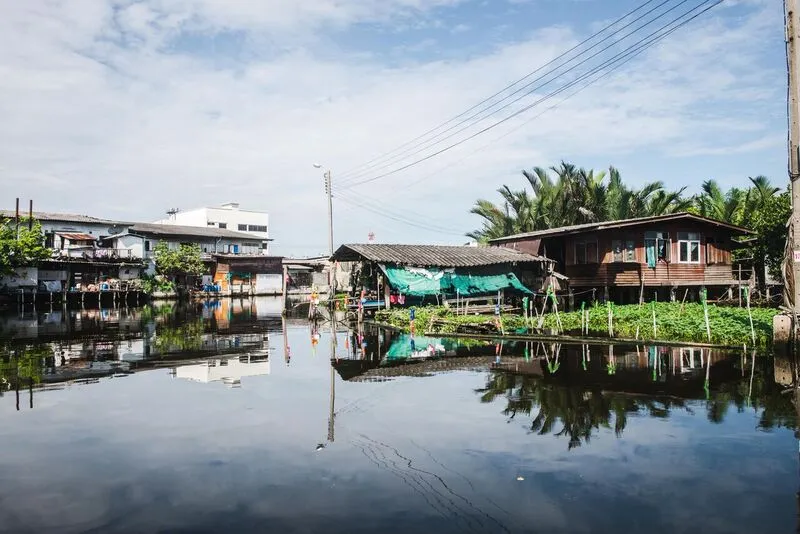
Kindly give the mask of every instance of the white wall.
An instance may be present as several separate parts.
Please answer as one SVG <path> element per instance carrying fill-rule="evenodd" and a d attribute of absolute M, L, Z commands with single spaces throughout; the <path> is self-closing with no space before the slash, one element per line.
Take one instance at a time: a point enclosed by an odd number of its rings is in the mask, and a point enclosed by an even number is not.
<path fill-rule="evenodd" d="M 38 280 L 51 280 L 66 281 L 68 278 L 68 272 L 65 270 L 44 270 L 38 269 Z"/>
<path fill-rule="evenodd" d="M 35 267 L 20 267 L 15 269 L 14 273 L 0 277 L 0 287 L 5 286 L 11 289 L 14 289 L 24 287 L 36 287 L 38 284 L 38 269 Z"/>
<path fill-rule="evenodd" d="M 86 223 L 79 223 L 55 221 L 39 220 L 44 233 L 57 232 L 84 233 L 99 237 L 112 235 L 109 232 L 110 224 Z"/>
<path fill-rule="evenodd" d="M 125 234 L 120 236 L 116 240 L 115 238 L 114 248 L 119 249 L 130 249 L 133 258 L 142 258 L 144 251 L 143 239 L 137 236 Z"/>
<path fill-rule="evenodd" d="M 265 212 L 247 210 L 231 207 L 210 207 L 195 209 L 177 213 L 173 217 L 160 220 L 156 223 L 163 224 L 184 225 L 198 227 L 210 227 L 219 228 L 219 223 L 224 223 L 226 229 L 250 234 L 259 241 L 263 241 L 269 239 L 269 215 Z M 268 227 L 266 232 L 249 231 L 251 225 Z M 238 225 L 246 225 L 249 230 L 240 230 Z M 262 254 L 268 254 L 268 242 L 267 248 L 262 250 Z M 214 225 L 208 225 L 211 221 Z"/>

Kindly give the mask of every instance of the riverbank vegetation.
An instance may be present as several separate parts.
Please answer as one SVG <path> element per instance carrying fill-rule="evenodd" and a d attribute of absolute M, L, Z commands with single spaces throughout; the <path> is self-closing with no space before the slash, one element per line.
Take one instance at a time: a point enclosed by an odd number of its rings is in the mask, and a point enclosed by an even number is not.
<path fill-rule="evenodd" d="M 654 341 L 692 342 L 709 343 L 702 303 L 653 303 L 644 305 L 613 306 L 611 310 L 613 337 L 618 338 Z M 711 343 L 730 346 L 753 345 L 751 333 L 755 332 L 756 345 L 764 347 L 772 343 L 772 318 L 780 311 L 770 308 L 752 308 L 753 327 L 751 332 L 750 320 L 747 309 L 743 308 L 709 305 L 708 312 Z M 415 332 L 440 335 L 455 334 L 499 334 L 494 317 L 482 315 L 455 315 L 445 307 L 420 307 L 415 310 Z M 542 329 L 548 331 L 559 331 L 566 334 L 580 335 L 582 322 L 581 311 L 557 314 L 551 313 L 545 314 Z M 588 308 L 588 335 L 594 337 L 609 337 L 609 307 L 597 305 Z M 517 334 L 536 333 L 539 320 L 535 317 L 529 320 L 520 315 L 508 314 L 500 317 L 504 334 Z M 409 309 L 379 310 L 376 314 L 376 321 L 407 331 L 411 328 Z M 656 324 L 654 333 L 653 318 L 654 314 Z"/>

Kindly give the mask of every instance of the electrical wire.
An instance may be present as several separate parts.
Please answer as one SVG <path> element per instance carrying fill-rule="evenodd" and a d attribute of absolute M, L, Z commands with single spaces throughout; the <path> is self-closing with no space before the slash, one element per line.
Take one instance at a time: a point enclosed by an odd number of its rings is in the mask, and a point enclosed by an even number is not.
<path fill-rule="evenodd" d="M 347 184 L 348 188 L 367 183 L 395 174 L 431 159 L 487 132 L 504 123 L 528 111 L 536 106 L 582 81 L 599 70 L 613 64 L 641 43 L 679 21 L 688 14 L 707 4 L 712 3 L 698 13 L 679 23 L 675 29 L 682 27 L 723 2 L 725 0 L 705 0 L 701 4 L 677 17 L 667 24 L 605 62 L 591 71 L 580 76 L 575 80 L 567 84 L 532 103 L 516 111 L 510 115 L 454 143 L 416 160 L 395 169 L 361 181 Z"/>
<path fill-rule="evenodd" d="M 612 74 L 625 64 L 639 56 L 646 48 L 640 48 L 626 58 L 613 68 L 604 72 L 599 76 L 585 84 L 577 90 L 572 92 L 560 101 L 537 114 L 527 119 L 507 132 L 476 149 L 471 151 L 465 156 L 417 179 L 405 184 L 406 189 L 421 182 L 439 175 L 443 172 L 453 167 L 462 163 L 473 156 L 521 129 L 545 114 L 557 108 L 586 89 Z M 658 38 L 659 41 L 675 31 L 674 29 Z M 348 189 L 345 185 L 344 189 Z"/>
<path fill-rule="evenodd" d="M 351 197 L 339 194 L 336 198 L 350 205 L 397 222 L 421 229 L 436 233 L 452 235 L 456 235 L 461 237 L 465 237 L 465 232 L 454 229 L 441 226 L 434 224 L 421 222 L 413 220 L 391 211 L 383 207 L 379 208 Z M 419 220 L 426 220 L 422 216 Z"/>
<path fill-rule="evenodd" d="M 647 0 L 647 1 L 617 19 L 597 32 L 561 54 L 515 81 L 456 116 L 416 137 L 387 153 L 377 157 L 343 173 L 343 177 L 348 176 L 355 171 L 363 167 L 370 165 L 379 160 L 415 142 L 460 118 L 496 97 L 511 89 L 515 86 L 578 49 L 603 33 L 629 17 L 656 0 Z"/>
<path fill-rule="evenodd" d="M 539 76 L 485 108 L 480 110 L 465 118 L 429 139 L 422 140 L 397 154 L 377 166 L 377 169 L 384 169 L 406 156 L 412 155 L 450 138 L 501 111 L 523 98 L 544 87 L 583 64 L 616 45 L 620 41 L 624 40 L 689 1 L 683 0 L 674 6 L 646 22 L 613 43 L 581 61 L 558 75 L 528 91 L 520 97 L 499 108 L 452 134 L 434 142 L 437 138 L 459 127 L 529 88 L 542 79 L 555 73 L 561 68 L 578 59 L 598 46 L 602 44 L 670 2 L 672 0 L 663 0 L 662 2 L 594 44 L 574 57 Z M 376 165 L 372 165 L 367 168 L 355 173 L 345 173 L 339 177 L 340 184 L 358 178 L 375 170 Z M 588 41 L 599 35 L 604 29 L 588 39 Z M 420 151 L 414 152 L 418 147 L 423 147 Z M 458 115 L 463 116 L 471 110 Z M 540 70 L 545 66 L 538 68 L 534 73 Z M 544 66 L 551 65 L 554 60 Z M 562 56 L 571 52 L 567 51 Z M 426 133 L 421 138 L 427 137 Z"/>

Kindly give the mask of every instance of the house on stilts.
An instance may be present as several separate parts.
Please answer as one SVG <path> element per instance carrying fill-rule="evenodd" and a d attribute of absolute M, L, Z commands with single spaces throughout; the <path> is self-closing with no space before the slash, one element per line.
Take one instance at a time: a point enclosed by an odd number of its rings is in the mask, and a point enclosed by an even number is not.
<path fill-rule="evenodd" d="M 491 240 L 490 245 L 548 258 L 556 262 L 556 270 L 568 277 L 570 293 L 579 301 L 610 300 L 623 304 L 654 300 L 698 299 L 700 289 L 706 289 L 710 299 L 733 298 L 736 290 L 744 285 L 753 285 L 752 269 L 734 268 L 733 253 L 738 241 L 752 236 L 753 232 L 744 228 L 688 213 L 678 213 L 665 215 L 567 226 L 519 234 Z"/>
<path fill-rule="evenodd" d="M 337 271 L 349 273 L 349 291 L 352 296 L 360 297 L 363 291 L 372 307 L 388 307 L 392 305 L 448 304 L 457 301 L 469 304 L 470 299 L 492 305 L 493 298 L 502 300 L 515 295 L 521 296 L 543 291 L 559 282 L 551 275 L 553 262 L 543 257 L 498 247 L 367 244 L 344 244 L 331 257 Z"/>

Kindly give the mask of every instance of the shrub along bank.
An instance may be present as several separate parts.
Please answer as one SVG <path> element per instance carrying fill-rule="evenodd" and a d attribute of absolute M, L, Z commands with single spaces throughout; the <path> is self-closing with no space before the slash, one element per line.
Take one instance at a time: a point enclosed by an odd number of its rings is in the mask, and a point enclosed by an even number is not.
<path fill-rule="evenodd" d="M 657 303 L 641 305 L 612 306 L 613 337 L 632 339 L 636 338 L 653 341 L 709 342 L 702 304 Z M 477 315 L 454 315 L 444 307 L 423 307 L 415 309 L 415 330 L 419 333 L 443 334 L 465 333 L 498 333 L 493 316 Z M 725 345 L 752 345 L 751 327 L 747 309 L 709 305 L 708 309 L 711 343 Z M 773 317 L 780 311 L 770 308 L 753 308 L 751 311 L 757 346 L 771 345 Z M 588 309 L 589 314 L 588 329 L 590 336 L 608 337 L 608 307 L 598 305 Z M 408 309 L 379 310 L 376 314 L 376 321 L 409 331 L 410 315 Z M 502 326 L 506 334 L 534 332 L 538 322 L 535 316 L 528 323 L 522 315 L 502 315 Z M 559 314 L 563 333 L 581 335 L 581 311 Z M 542 328 L 554 330 L 558 327 L 556 314 L 547 313 Z M 656 318 L 656 332 L 653 331 L 653 310 Z"/>

